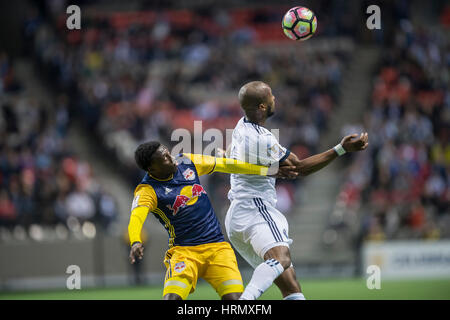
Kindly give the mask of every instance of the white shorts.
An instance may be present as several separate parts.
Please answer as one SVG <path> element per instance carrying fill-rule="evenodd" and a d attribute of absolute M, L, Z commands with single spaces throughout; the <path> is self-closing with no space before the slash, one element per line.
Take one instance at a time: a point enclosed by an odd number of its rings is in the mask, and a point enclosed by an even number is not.
<path fill-rule="evenodd" d="M 292 242 L 288 235 L 288 223 L 284 215 L 279 211 L 269 202 L 260 198 L 255 198 L 251 199 L 236 199 L 232 201 L 227 213 L 225 220 L 225 228 L 229 239 L 233 246 L 248 263 L 254 268 L 263 262 L 265 253 L 270 249 L 277 246 L 289 246 Z"/>

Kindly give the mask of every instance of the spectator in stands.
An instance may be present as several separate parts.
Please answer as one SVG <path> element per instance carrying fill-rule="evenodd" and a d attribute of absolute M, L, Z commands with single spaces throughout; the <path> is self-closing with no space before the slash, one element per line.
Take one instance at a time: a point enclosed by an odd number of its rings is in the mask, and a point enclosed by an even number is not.
<path fill-rule="evenodd" d="M 116 213 L 115 205 L 111 196 L 102 193 L 98 204 L 94 202 L 95 194 L 91 186 L 98 184 L 92 174 L 90 166 L 86 162 L 78 161 L 71 151 L 71 147 L 67 140 L 69 121 L 68 99 L 64 94 L 58 97 L 54 109 L 41 103 L 37 98 L 20 90 L 21 84 L 17 83 L 16 90 L 10 90 L 11 86 L 3 85 L 3 89 L 8 88 L 2 96 L 0 108 L 0 226 L 12 230 L 19 226 L 29 229 L 34 224 L 41 225 L 54 226 L 59 223 L 65 224 L 70 216 L 93 220 L 97 211 L 102 218 L 102 222 L 106 227 L 114 220 Z M 0 53 L 0 69 L 9 71 L 1 73 L 3 81 L 6 73 L 9 78 L 15 79 L 15 75 L 8 58 L 4 53 Z"/>
<path fill-rule="evenodd" d="M 373 166 L 364 167 L 361 162 L 363 155 L 357 155 L 360 159 L 353 162 L 348 172 L 348 180 L 352 181 L 355 175 L 365 174 L 370 180 L 358 185 L 357 191 L 361 196 L 360 205 L 364 208 L 361 229 L 366 239 L 419 238 L 433 239 L 450 236 L 450 195 L 450 172 L 448 128 L 450 121 L 450 90 L 448 72 L 450 49 L 449 43 L 438 30 L 427 30 L 415 27 L 408 21 L 403 21 L 395 36 L 395 47 L 384 49 L 383 60 L 374 83 L 371 109 L 366 116 L 366 124 L 371 134 L 373 143 L 370 149 Z M 380 212 L 382 219 L 376 218 L 371 212 Z"/>
<path fill-rule="evenodd" d="M 203 129 L 216 128 L 223 130 L 231 128 L 242 115 L 236 100 L 219 96 L 236 96 L 236 91 L 244 82 L 257 79 L 266 79 L 280 98 L 278 104 L 283 106 L 271 122 L 272 128 L 283 128 L 280 138 L 282 144 L 301 150 L 305 154 L 315 153 L 321 130 L 326 130 L 328 119 L 337 102 L 342 71 L 347 62 L 351 48 L 329 46 L 327 50 L 313 51 L 302 50 L 280 32 L 279 22 L 282 12 L 279 8 L 266 8 L 258 11 L 246 9 L 218 10 L 216 14 L 206 14 L 202 11 L 177 13 L 169 10 L 159 13 L 154 20 L 154 12 L 120 13 L 108 16 L 83 15 L 83 26 L 86 32 L 67 34 L 61 13 L 51 10 L 55 23 L 40 23 L 34 29 L 34 51 L 57 88 L 77 96 L 70 107 L 104 143 L 130 171 L 134 170 L 134 161 L 127 150 L 140 141 L 150 139 L 169 140 L 174 129 L 185 128 L 192 130 L 194 120 L 202 119 Z M 344 29 L 337 30 L 331 25 L 336 22 L 322 21 L 321 28 L 325 33 L 348 34 Z M 265 38 L 285 42 L 282 50 L 264 43 Z M 211 183 L 225 183 L 225 177 L 216 176 L 211 179 Z M 255 49 L 255 42 L 262 44 Z"/>

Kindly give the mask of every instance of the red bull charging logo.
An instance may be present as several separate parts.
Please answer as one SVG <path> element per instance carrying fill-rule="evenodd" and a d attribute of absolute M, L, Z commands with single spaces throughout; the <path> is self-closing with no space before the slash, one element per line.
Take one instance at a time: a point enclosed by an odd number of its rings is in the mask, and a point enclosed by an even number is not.
<path fill-rule="evenodd" d="M 198 197 L 202 194 L 206 194 L 206 192 L 203 187 L 199 184 L 196 184 L 188 186 L 182 188 L 180 194 L 176 196 L 176 198 L 172 205 L 167 205 L 167 207 L 171 210 L 173 215 L 176 215 L 179 209 L 184 207 L 188 205 L 192 205 L 196 203 L 198 199 Z"/>

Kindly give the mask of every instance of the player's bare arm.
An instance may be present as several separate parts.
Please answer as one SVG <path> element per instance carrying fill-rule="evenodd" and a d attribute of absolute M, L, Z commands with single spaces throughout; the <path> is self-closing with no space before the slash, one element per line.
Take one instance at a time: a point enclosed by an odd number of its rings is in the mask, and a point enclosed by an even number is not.
<path fill-rule="evenodd" d="M 292 166 L 292 165 L 296 166 L 298 173 L 302 176 L 306 176 L 319 170 L 326 166 L 339 156 L 337 151 L 334 147 L 322 153 L 300 160 L 298 158 L 295 154 L 291 153 L 287 159 L 283 163 L 283 165 Z M 368 145 L 368 132 L 360 134 L 359 138 L 357 134 L 348 135 L 343 138 L 339 145 L 343 148 L 345 152 L 352 152 L 361 151 L 366 149 Z"/>

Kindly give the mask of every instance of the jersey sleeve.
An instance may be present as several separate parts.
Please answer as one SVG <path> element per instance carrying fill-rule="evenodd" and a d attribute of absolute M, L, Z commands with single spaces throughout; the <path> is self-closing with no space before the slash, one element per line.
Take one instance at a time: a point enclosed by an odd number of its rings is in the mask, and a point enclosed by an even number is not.
<path fill-rule="evenodd" d="M 193 162 L 196 167 L 197 171 L 200 176 L 205 174 L 209 174 L 215 172 L 243 174 L 263 175 L 267 175 L 268 171 L 268 167 L 253 164 L 238 160 L 229 158 L 219 158 L 211 156 L 206 155 L 192 154 L 183 154 L 187 157 Z"/>
<path fill-rule="evenodd" d="M 218 172 L 234 174 L 264 175 L 265 177 L 268 173 L 268 167 L 264 166 L 257 165 L 234 159 L 228 158 L 216 158 L 216 165 L 213 172 Z"/>
<path fill-rule="evenodd" d="M 245 154 L 247 155 L 248 162 L 255 164 L 266 166 L 271 166 L 276 163 L 284 161 L 289 155 L 291 152 L 281 145 L 273 135 L 259 135 L 252 141 L 248 141 L 245 146 L 246 150 Z"/>
<path fill-rule="evenodd" d="M 134 198 L 132 203 L 130 219 L 128 229 L 130 244 L 131 245 L 135 242 L 142 242 L 141 237 L 141 233 L 143 225 L 147 217 L 149 211 L 154 210 L 157 206 L 157 199 L 156 194 L 153 188 L 149 185 L 139 185 L 136 189 L 134 194 Z"/>
<path fill-rule="evenodd" d="M 274 136 L 270 136 L 269 141 L 270 148 L 269 149 L 268 154 L 271 159 L 275 162 L 281 162 L 285 160 L 289 155 L 291 151 L 281 145 Z"/>
<path fill-rule="evenodd" d="M 190 159 L 195 166 L 198 174 L 200 176 L 211 173 L 213 172 L 216 165 L 216 158 L 212 156 L 197 154 L 183 153 L 183 155 Z"/>
<path fill-rule="evenodd" d="M 150 211 L 154 210 L 157 206 L 157 197 L 155 192 L 152 186 L 145 184 L 141 184 L 136 187 L 134 194 L 134 198 L 132 204 L 131 211 L 138 207 L 145 207 L 149 208 L 149 212 Z"/>

